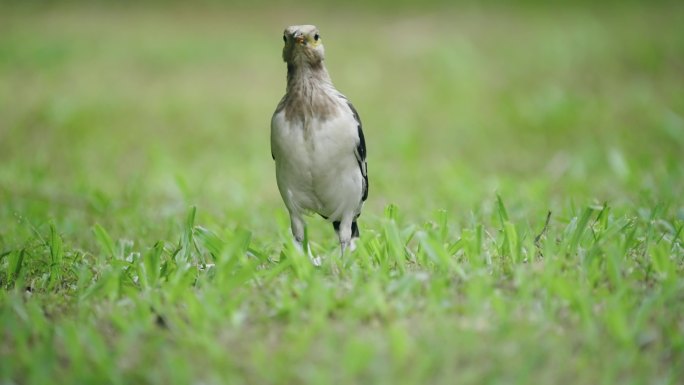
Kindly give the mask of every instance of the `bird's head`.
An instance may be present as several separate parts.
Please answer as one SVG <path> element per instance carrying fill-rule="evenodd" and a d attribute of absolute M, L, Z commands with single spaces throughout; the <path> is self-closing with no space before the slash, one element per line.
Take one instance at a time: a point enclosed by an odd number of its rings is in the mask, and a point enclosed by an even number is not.
<path fill-rule="evenodd" d="M 298 66 L 303 65 L 311 65 L 309 66 L 319 65 L 324 59 L 324 49 L 320 35 L 317 27 L 312 25 L 298 25 L 287 27 L 284 31 L 283 38 L 284 42 L 283 55 L 283 60 L 290 65 Z"/>

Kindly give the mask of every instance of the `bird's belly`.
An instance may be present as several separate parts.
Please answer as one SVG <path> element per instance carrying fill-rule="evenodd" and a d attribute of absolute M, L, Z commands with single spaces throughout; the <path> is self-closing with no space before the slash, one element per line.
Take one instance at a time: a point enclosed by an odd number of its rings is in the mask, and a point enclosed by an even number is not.
<path fill-rule="evenodd" d="M 276 160 L 276 174 L 278 185 L 281 195 L 288 207 L 297 211 L 314 211 L 318 212 L 321 205 L 316 196 L 313 186 L 313 173 L 310 159 L 302 154 L 288 154 Z"/>
<path fill-rule="evenodd" d="M 321 206 L 319 213 L 334 220 L 338 220 L 345 214 L 355 212 L 359 210 L 362 196 L 362 177 L 357 163 L 353 154 L 339 158 L 333 158 L 322 152 L 312 168 L 312 177 L 313 188 Z"/>
<path fill-rule="evenodd" d="M 345 214 L 356 215 L 360 208 L 363 180 L 353 151 L 354 145 L 345 136 L 323 130 L 312 130 L 308 132 L 301 129 L 291 131 L 280 138 L 279 153 L 276 158 L 278 186 L 286 204 L 298 211 L 313 211 L 333 220 L 339 220 Z"/>

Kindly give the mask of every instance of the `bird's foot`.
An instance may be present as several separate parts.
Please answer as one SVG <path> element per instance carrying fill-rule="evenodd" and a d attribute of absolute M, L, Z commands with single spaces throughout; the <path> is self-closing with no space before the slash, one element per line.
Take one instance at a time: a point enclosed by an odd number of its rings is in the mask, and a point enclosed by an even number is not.
<path fill-rule="evenodd" d="M 359 239 L 357 238 L 353 238 L 350 240 L 349 247 L 350 251 L 353 252 L 356 250 L 357 246 L 356 245 L 356 241 Z"/>
<path fill-rule="evenodd" d="M 344 241 L 340 243 L 340 248 L 341 252 L 340 255 L 340 259 L 343 259 L 345 255 L 346 250 L 350 248 L 350 241 Z"/>
<path fill-rule="evenodd" d="M 319 267 L 323 264 L 321 258 L 313 255 L 311 250 L 310 245 L 307 245 L 305 253 L 304 248 L 303 242 L 302 242 L 295 240 L 294 243 L 295 247 L 297 251 L 298 252 L 303 255 L 307 255 L 309 259 L 313 265 Z"/>
<path fill-rule="evenodd" d="M 349 241 L 340 243 L 341 249 L 341 257 L 344 257 L 346 251 L 349 250 L 350 252 L 354 252 L 357 248 L 357 244 L 358 238 L 351 238 Z"/>

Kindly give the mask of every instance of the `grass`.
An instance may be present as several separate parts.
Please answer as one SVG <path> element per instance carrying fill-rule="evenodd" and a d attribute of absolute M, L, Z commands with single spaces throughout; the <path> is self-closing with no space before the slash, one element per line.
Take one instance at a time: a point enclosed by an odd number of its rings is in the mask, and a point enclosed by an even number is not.
<path fill-rule="evenodd" d="M 342 8 L 335 12 L 312 9 L 132 7 L 53 5 L 47 9 L 2 5 L 0 11 L 0 383 L 217 383 L 435 383 L 584 383 L 671 384 L 684 378 L 684 246 L 684 163 L 684 13 L 678 4 L 632 5 L 613 8 L 457 7 L 391 12 Z M 370 197 L 360 221 L 362 237 L 358 251 L 340 259 L 331 226 L 318 218 L 308 220 L 313 251 L 324 259 L 319 269 L 291 249 L 287 216 L 278 195 L 268 145 L 270 116 L 284 89 L 284 65 L 279 59 L 282 27 L 311 20 L 321 27 L 333 81 L 359 108 L 369 149 Z"/>

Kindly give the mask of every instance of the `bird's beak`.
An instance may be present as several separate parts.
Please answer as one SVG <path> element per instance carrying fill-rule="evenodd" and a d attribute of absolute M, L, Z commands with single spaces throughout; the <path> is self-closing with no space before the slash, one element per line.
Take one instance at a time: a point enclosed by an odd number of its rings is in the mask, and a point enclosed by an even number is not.
<path fill-rule="evenodd" d="M 300 32 L 296 32 L 294 36 L 296 43 L 303 44 L 305 41 L 305 36 Z"/>

